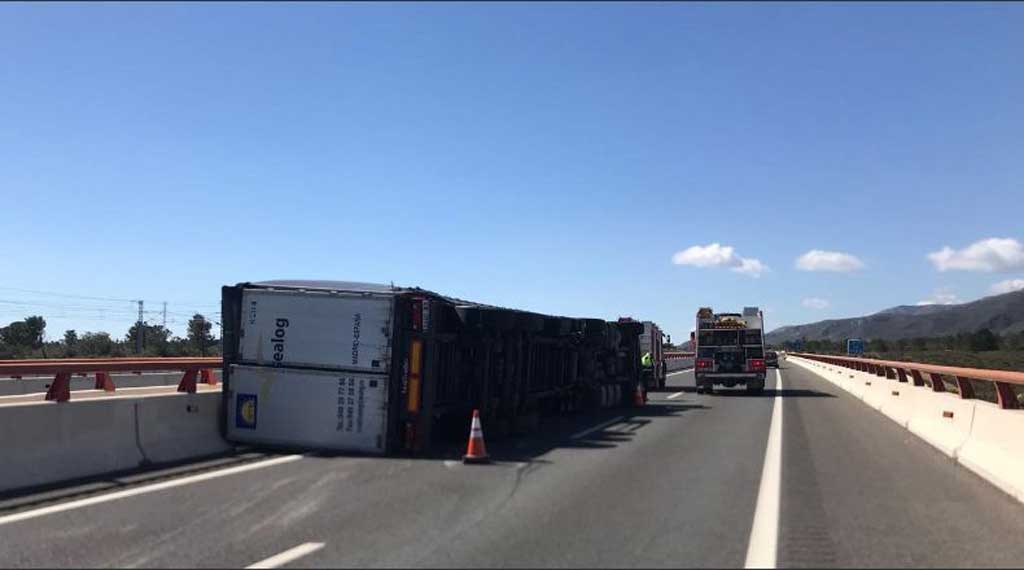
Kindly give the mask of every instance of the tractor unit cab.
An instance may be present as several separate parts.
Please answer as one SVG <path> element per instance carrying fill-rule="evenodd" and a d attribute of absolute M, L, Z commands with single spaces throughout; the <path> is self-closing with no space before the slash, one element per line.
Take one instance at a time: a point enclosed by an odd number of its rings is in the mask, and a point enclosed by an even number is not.
<path fill-rule="evenodd" d="M 698 392 L 712 393 L 715 385 L 730 387 L 743 383 L 750 393 L 763 391 L 766 369 L 763 329 L 763 313 L 756 307 L 745 307 L 742 313 L 715 313 L 708 306 L 698 309 L 694 339 L 695 349 L 695 373 Z"/>

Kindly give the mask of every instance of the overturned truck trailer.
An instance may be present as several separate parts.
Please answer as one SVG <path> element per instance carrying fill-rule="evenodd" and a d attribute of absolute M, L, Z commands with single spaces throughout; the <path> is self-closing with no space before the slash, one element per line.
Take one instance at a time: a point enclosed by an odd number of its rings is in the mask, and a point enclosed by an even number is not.
<path fill-rule="evenodd" d="M 265 281 L 222 288 L 224 436 L 234 442 L 381 454 L 425 452 L 437 436 L 455 431 L 463 435 L 472 410 L 478 408 L 489 432 L 499 434 L 536 429 L 540 415 L 630 404 L 640 376 L 640 323 L 557 317 L 470 302 L 420 289 L 338 281 Z"/>

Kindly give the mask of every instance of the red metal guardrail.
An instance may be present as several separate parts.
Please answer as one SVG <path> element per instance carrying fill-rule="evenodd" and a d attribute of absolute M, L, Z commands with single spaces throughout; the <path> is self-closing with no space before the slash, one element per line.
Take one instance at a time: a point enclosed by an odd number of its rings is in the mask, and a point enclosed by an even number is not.
<path fill-rule="evenodd" d="M 961 399 L 976 399 L 975 381 L 990 382 L 994 385 L 997 405 L 1004 409 L 1021 409 L 1021 403 L 1014 388 L 1024 386 L 1024 372 L 1001 370 L 969 368 L 899 361 L 894 361 L 864 358 L 800 353 L 790 353 L 795 356 L 874 374 L 878 376 L 910 383 L 916 386 L 927 386 L 937 392 L 948 392 L 943 377 L 949 377 L 954 381 Z"/>
<path fill-rule="evenodd" d="M 688 352 L 674 351 L 670 352 L 666 351 L 663 355 L 665 359 L 669 359 L 686 358 L 694 357 L 695 353 L 693 352 Z"/>
<path fill-rule="evenodd" d="M 94 373 L 96 377 L 95 388 L 111 392 L 116 391 L 110 372 L 182 371 L 183 375 L 178 387 L 179 392 L 195 392 L 198 377 L 203 383 L 214 385 L 218 382 L 212 370 L 220 367 L 222 363 L 221 357 L 140 357 L 134 358 L 49 359 L 17 360 L 0 360 L 0 377 L 6 376 L 20 378 L 27 374 L 54 375 L 54 379 L 47 392 L 45 399 L 61 402 L 70 400 L 70 380 L 72 375 Z"/>

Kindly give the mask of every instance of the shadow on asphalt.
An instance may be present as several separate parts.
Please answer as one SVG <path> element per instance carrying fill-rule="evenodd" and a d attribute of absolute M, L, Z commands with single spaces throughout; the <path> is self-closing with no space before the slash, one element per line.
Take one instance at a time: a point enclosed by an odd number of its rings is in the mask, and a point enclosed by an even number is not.
<path fill-rule="evenodd" d="M 230 452 L 173 463 L 150 465 L 118 472 L 51 484 L 0 492 L 0 514 L 31 508 L 37 508 L 45 505 L 226 468 L 271 458 L 288 453 L 304 453 L 313 457 L 344 459 L 363 458 L 387 461 L 460 461 L 465 451 L 468 423 L 466 429 L 455 438 L 449 437 L 436 440 L 431 452 L 414 455 L 381 456 L 351 453 L 316 451 L 286 447 L 245 446 Z M 528 433 L 498 436 L 484 427 L 487 449 L 494 463 L 521 462 L 539 465 L 553 463 L 539 457 L 559 448 L 603 450 L 630 443 L 638 433 L 657 419 L 677 417 L 689 411 L 711 409 L 707 405 L 669 401 L 657 401 L 641 407 L 625 407 L 576 412 L 568 415 L 541 417 L 538 428 Z M 578 434 L 620 417 L 615 423 L 583 436 Z M 680 391 L 678 386 L 672 392 Z"/>
<path fill-rule="evenodd" d="M 652 423 L 655 419 L 677 417 L 689 411 L 711 409 L 707 405 L 669 402 L 658 402 L 641 407 L 602 410 L 600 414 L 581 413 L 571 422 L 560 422 L 549 432 L 545 432 L 543 426 L 539 432 L 530 436 L 498 440 L 494 445 L 488 444 L 492 455 L 496 460 L 535 463 L 553 463 L 537 458 L 559 448 L 585 449 L 611 449 L 623 444 L 628 444 L 635 438 L 637 433 Z M 613 424 L 580 437 L 580 431 L 598 426 L 619 416 L 623 418 Z"/>

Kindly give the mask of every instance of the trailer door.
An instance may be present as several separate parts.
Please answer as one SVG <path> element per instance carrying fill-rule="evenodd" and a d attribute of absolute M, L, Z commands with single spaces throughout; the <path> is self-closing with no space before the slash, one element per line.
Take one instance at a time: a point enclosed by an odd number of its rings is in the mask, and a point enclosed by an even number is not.
<path fill-rule="evenodd" d="M 231 365 L 230 391 L 224 395 L 228 398 L 227 429 L 228 439 L 237 442 L 291 446 L 380 454 L 386 452 L 388 405 L 388 375 L 340 371 L 307 370 L 262 366 Z"/>
<path fill-rule="evenodd" d="M 240 360 L 244 364 L 350 370 L 387 374 L 389 367 L 391 323 L 394 297 L 389 294 L 254 289 L 243 291 L 239 348 Z"/>

